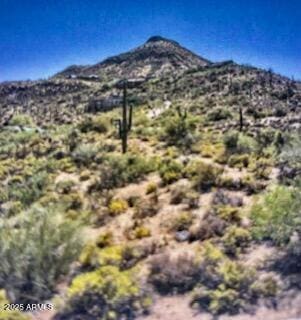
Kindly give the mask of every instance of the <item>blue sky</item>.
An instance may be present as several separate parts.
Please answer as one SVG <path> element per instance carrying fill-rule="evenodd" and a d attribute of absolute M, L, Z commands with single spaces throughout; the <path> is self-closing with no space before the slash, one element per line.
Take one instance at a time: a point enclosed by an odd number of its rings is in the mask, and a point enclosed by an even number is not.
<path fill-rule="evenodd" d="M 159 35 L 173 39 L 195 52 L 213 61 L 218 61 L 232 59 L 239 62 L 266 68 L 270 67 L 275 71 L 301 80 L 301 0 L 295 0 L 226 0 L 197 1 L 187 0 L 155 0 L 151 1 L 103 0 L 0 0 L 0 81 L 11 80 L 45 78 L 72 64 L 93 64 L 109 56 L 126 51 L 143 43 L 152 35 Z"/>

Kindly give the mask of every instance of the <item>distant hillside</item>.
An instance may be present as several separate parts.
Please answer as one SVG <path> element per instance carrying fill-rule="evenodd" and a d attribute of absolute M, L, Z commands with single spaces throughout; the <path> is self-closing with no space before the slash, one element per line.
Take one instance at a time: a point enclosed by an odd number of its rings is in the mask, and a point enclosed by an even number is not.
<path fill-rule="evenodd" d="M 174 41 L 155 36 L 139 47 L 128 52 L 107 59 L 95 65 L 87 66 L 71 66 L 47 80 L 19 82 L 8 82 L 0 84 L 0 107 L 2 123 L 7 123 L 14 112 L 28 112 L 42 125 L 52 122 L 71 123 L 76 117 L 84 112 L 92 112 L 105 110 L 120 105 L 120 91 L 116 86 L 120 80 L 125 78 L 130 79 L 132 84 L 129 97 L 135 104 L 144 104 L 154 100 L 185 100 L 200 106 L 200 110 L 205 114 L 215 108 L 222 106 L 231 110 L 240 106 L 246 109 L 246 115 L 251 116 L 250 125 L 254 122 L 254 117 L 259 118 L 263 125 L 267 124 L 278 127 L 287 128 L 300 125 L 300 105 L 301 87 L 300 83 L 269 71 L 243 65 L 239 65 L 231 61 L 212 63 L 184 48 Z"/>

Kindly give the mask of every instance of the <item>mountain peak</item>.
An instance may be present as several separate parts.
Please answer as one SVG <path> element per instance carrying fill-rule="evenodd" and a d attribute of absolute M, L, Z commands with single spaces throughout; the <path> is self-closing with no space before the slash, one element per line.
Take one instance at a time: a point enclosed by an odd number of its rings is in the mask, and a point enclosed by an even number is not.
<path fill-rule="evenodd" d="M 178 45 L 179 45 L 179 43 L 173 40 L 162 37 L 163 36 L 155 35 L 157 36 L 153 36 L 149 38 L 146 42 L 147 43 L 152 43 L 161 41 L 166 42 L 172 43 Z"/>
<path fill-rule="evenodd" d="M 142 45 L 127 52 L 106 59 L 101 62 L 91 66 L 77 68 L 73 66 L 56 75 L 62 77 L 83 77 L 88 78 L 97 76 L 100 79 L 112 80 L 121 79 L 125 77 L 130 78 L 139 78 L 160 77 L 163 75 L 179 72 L 200 66 L 204 66 L 210 64 L 210 62 L 187 49 L 183 47 L 177 42 L 157 35 L 151 37 Z"/>

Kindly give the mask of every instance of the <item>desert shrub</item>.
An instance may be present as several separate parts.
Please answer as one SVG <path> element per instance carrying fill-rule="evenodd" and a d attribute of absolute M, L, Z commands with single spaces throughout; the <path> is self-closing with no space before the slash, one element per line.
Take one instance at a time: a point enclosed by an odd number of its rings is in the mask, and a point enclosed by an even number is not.
<path fill-rule="evenodd" d="M 255 178 L 259 179 L 263 179 L 267 180 L 271 174 L 272 168 L 271 166 L 272 164 L 270 159 L 263 158 L 259 158 L 254 164 L 254 166 L 252 169 L 252 170 L 254 173 Z"/>
<path fill-rule="evenodd" d="M 82 208 L 83 203 L 82 199 L 78 193 L 76 192 L 72 192 L 70 193 L 61 195 L 58 199 L 58 204 L 59 204 L 63 207 L 65 211 L 72 210 L 78 210 Z"/>
<path fill-rule="evenodd" d="M 109 130 L 109 126 L 110 126 L 108 118 L 103 115 L 99 116 L 85 118 L 79 125 L 79 128 L 81 132 L 86 133 L 90 131 L 94 131 L 100 133 L 107 133 Z"/>
<path fill-rule="evenodd" d="M 280 180 L 285 183 L 289 183 L 300 176 L 301 172 L 301 141 L 300 137 L 295 137 L 297 136 L 292 135 L 289 140 L 287 144 L 285 144 L 279 157 L 279 161 L 281 165 Z"/>
<path fill-rule="evenodd" d="M 22 203 L 19 201 L 11 201 L 6 204 L 6 210 L 3 210 L 7 217 L 11 217 L 16 215 L 22 211 L 23 207 Z"/>
<path fill-rule="evenodd" d="M 181 154 L 181 152 L 177 148 L 173 146 L 170 146 L 166 148 L 164 152 L 163 157 L 166 159 L 172 159 L 176 160 Z"/>
<path fill-rule="evenodd" d="M 265 276 L 258 279 L 252 284 L 251 289 L 253 292 L 255 296 L 262 296 L 266 298 L 268 298 L 275 297 L 279 291 L 279 286 L 277 280 L 271 275 L 265 275 Z"/>
<path fill-rule="evenodd" d="M 209 242 L 205 243 L 201 258 L 200 270 L 202 275 L 201 278 L 200 283 L 195 289 L 192 296 L 192 304 L 198 304 L 201 308 L 214 314 L 228 313 L 233 314 L 246 307 L 250 304 L 254 302 L 253 298 L 254 294 L 252 286 L 255 280 L 255 273 L 253 269 L 249 268 L 244 265 L 226 258 L 221 251 Z"/>
<path fill-rule="evenodd" d="M 220 285 L 217 289 L 211 290 L 204 288 L 198 288 L 194 290 L 193 297 L 193 304 L 198 303 L 201 308 L 214 314 L 230 313 L 234 313 L 240 308 L 241 300 L 239 300 L 239 293 L 235 290 L 226 288 L 224 285 Z"/>
<path fill-rule="evenodd" d="M 144 238 L 149 237 L 151 236 L 151 232 L 149 228 L 145 226 L 141 225 L 142 226 L 137 226 L 134 230 L 134 238 L 139 239 L 140 239 Z"/>
<path fill-rule="evenodd" d="M 122 270 L 131 268 L 136 265 L 139 261 L 147 257 L 151 254 L 155 254 L 156 246 L 155 242 L 144 242 L 137 245 L 138 244 L 131 244 L 125 245 L 122 251 L 122 257 L 123 259 L 121 267 Z"/>
<path fill-rule="evenodd" d="M 89 268 L 93 266 L 94 267 L 97 263 L 97 257 L 98 249 L 96 245 L 94 243 L 90 242 L 83 247 L 79 257 L 79 261 L 84 268 L 89 267 Z"/>
<path fill-rule="evenodd" d="M 157 214 L 157 213 L 159 209 L 157 202 L 156 202 L 151 199 L 149 200 L 141 200 L 136 202 L 134 209 L 134 219 L 143 219 L 147 217 L 151 217 Z"/>
<path fill-rule="evenodd" d="M 240 133 L 236 131 L 231 131 L 224 136 L 224 141 L 223 141 L 227 152 L 230 154 L 236 153 L 241 154 L 249 154 L 258 150 L 258 145 L 257 141 L 253 138 L 243 133 Z"/>
<path fill-rule="evenodd" d="M 183 212 L 181 213 L 180 213 L 175 217 L 173 221 L 171 221 L 171 229 L 175 231 L 181 231 L 189 229 L 189 228 L 192 224 L 194 218 L 191 212 Z"/>
<path fill-rule="evenodd" d="M 228 160 L 228 165 L 231 167 L 244 168 L 248 167 L 249 163 L 250 160 L 249 155 L 245 154 L 239 155 L 234 155 L 236 154 L 232 155 L 231 155 Z"/>
<path fill-rule="evenodd" d="M 240 134 L 238 140 L 236 150 L 236 152 L 241 154 L 248 153 L 256 152 L 258 150 L 258 146 L 257 141 L 253 138 L 249 136 L 244 134 Z"/>
<path fill-rule="evenodd" d="M 222 143 L 210 142 L 204 142 L 206 143 L 202 143 L 198 150 L 194 150 L 196 151 L 200 151 L 202 156 L 204 157 L 213 158 L 219 163 L 224 163 L 225 154 L 224 156 L 225 150 L 224 146 Z"/>
<path fill-rule="evenodd" d="M 222 239 L 226 252 L 227 253 L 236 256 L 243 250 L 248 246 L 251 240 L 251 235 L 249 231 L 243 228 L 235 226 L 230 226 L 226 231 L 226 232 Z"/>
<path fill-rule="evenodd" d="M 295 231 L 300 232 L 301 230 L 300 210 L 301 206 L 301 194 L 299 189 L 282 186 L 278 186 L 267 192 L 259 202 L 254 205 L 251 212 L 251 216 L 253 223 L 253 234 L 258 239 L 270 239 L 279 245 L 287 244 Z"/>
<path fill-rule="evenodd" d="M 230 111 L 225 108 L 219 107 L 216 108 L 212 110 L 207 113 L 207 119 L 210 121 L 218 121 L 222 120 L 231 119 L 232 117 L 232 115 Z"/>
<path fill-rule="evenodd" d="M 170 159 L 163 161 L 159 169 L 160 176 L 164 184 L 169 184 L 178 180 L 182 177 L 183 165 L 179 162 L 172 160 L 168 160 Z"/>
<path fill-rule="evenodd" d="M 248 195 L 256 194 L 260 192 L 265 189 L 266 185 L 266 183 L 264 183 L 254 178 L 254 176 L 250 175 L 245 175 L 240 181 L 240 187 L 246 191 Z"/>
<path fill-rule="evenodd" d="M 164 140 L 171 144 L 179 146 L 188 147 L 191 143 L 193 139 L 193 134 L 196 127 L 196 123 L 197 119 L 193 118 L 190 114 L 186 113 L 186 117 L 184 114 L 185 111 L 179 111 L 168 118 L 164 125 Z"/>
<path fill-rule="evenodd" d="M 47 185 L 49 181 L 48 173 L 44 171 L 40 171 L 42 172 L 38 172 L 32 176 L 26 177 L 20 177 L 16 178 L 16 176 L 12 178 L 9 182 L 8 189 L 8 199 L 15 201 L 19 201 L 25 207 L 30 205 L 37 200 L 42 196 Z"/>
<path fill-rule="evenodd" d="M 258 131 L 256 136 L 256 140 L 258 145 L 258 153 L 260 154 L 264 153 L 264 150 L 269 147 L 279 147 L 283 144 L 281 136 L 279 136 L 279 131 L 277 136 L 277 131 L 271 128 L 266 128 Z"/>
<path fill-rule="evenodd" d="M 235 131 L 229 131 L 224 137 L 224 138 L 223 142 L 227 151 L 232 152 L 237 148 L 238 140 L 239 136 L 239 132 Z"/>
<path fill-rule="evenodd" d="M 217 216 L 223 220 L 229 223 L 240 223 L 242 218 L 241 212 L 240 212 L 239 208 L 230 206 L 231 205 L 227 205 L 223 206 L 218 206 L 214 208 L 214 211 Z"/>
<path fill-rule="evenodd" d="M 113 245 L 100 250 L 97 250 L 97 256 L 96 267 L 106 266 L 108 265 L 121 266 L 123 258 L 122 254 L 123 250 L 123 246 L 119 245 Z"/>
<path fill-rule="evenodd" d="M 108 210 L 109 208 L 109 213 L 114 216 L 118 215 L 125 212 L 128 208 L 128 202 L 122 199 L 112 199 L 109 205 Z"/>
<path fill-rule="evenodd" d="M 58 169 L 59 169 L 65 172 L 70 173 L 74 172 L 76 169 L 74 163 L 71 158 L 64 158 L 58 161 Z"/>
<path fill-rule="evenodd" d="M 241 207 L 243 204 L 243 198 L 239 196 L 228 195 L 227 193 L 219 189 L 213 194 L 212 203 L 215 206 L 225 205 L 229 205 L 233 207 Z"/>
<path fill-rule="evenodd" d="M 10 121 L 9 122 L 10 125 L 15 126 L 26 126 L 30 127 L 34 125 L 32 118 L 28 115 L 24 114 L 17 114 L 19 115 L 14 115 Z"/>
<path fill-rule="evenodd" d="M 0 226 L 0 255 L 5 263 L 0 263 L 0 287 L 5 288 L 10 297 L 14 297 L 14 303 L 27 303 L 40 302 L 50 297 L 53 292 L 56 283 L 59 278 L 69 270 L 70 263 L 77 257 L 79 246 L 78 236 L 81 234 L 77 224 L 69 221 L 64 221 L 59 213 L 44 209 L 36 208 L 26 213 L 26 216 L 18 221 L 18 229 L 12 224 L 1 221 Z"/>
<path fill-rule="evenodd" d="M 174 185 L 170 188 L 171 190 L 171 198 L 170 203 L 173 204 L 181 204 L 184 199 L 189 191 L 191 190 L 189 184 L 181 181 L 181 182 L 178 183 Z"/>
<path fill-rule="evenodd" d="M 93 144 L 80 144 L 72 153 L 72 158 L 76 165 L 81 166 L 87 166 L 91 164 L 94 161 L 97 154 L 99 150 L 98 151 L 98 147 Z"/>
<path fill-rule="evenodd" d="M 96 268 L 103 266 L 113 265 L 114 266 L 120 266 L 122 262 L 122 253 L 123 247 L 119 245 L 115 245 L 107 246 L 103 248 L 99 248 L 96 243 L 91 242 L 85 245 L 80 255 L 79 260 L 83 267 Z"/>
<path fill-rule="evenodd" d="M 173 186 L 171 190 L 171 198 L 170 203 L 173 204 L 178 204 L 182 203 L 182 202 L 189 190 L 189 186 L 188 186 L 185 184 L 178 184 L 174 186 Z"/>
<path fill-rule="evenodd" d="M 197 208 L 199 205 L 199 194 L 195 191 L 185 184 L 180 184 L 175 186 L 174 186 L 171 191 L 171 201 L 170 199 L 171 204 L 178 204 L 182 203 L 187 204 L 190 209 Z"/>
<path fill-rule="evenodd" d="M 150 182 L 147 186 L 146 190 L 146 194 L 149 194 L 157 192 L 158 187 L 156 183 L 152 182 Z"/>
<path fill-rule="evenodd" d="M 205 215 L 205 216 L 203 220 L 197 225 L 190 228 L 190 240 L 192 241 L 196 240 L 200 240 L 202 241 L 216 237 L 218 237 L 222 236 L 227 225 L 225 221 L 221 219 L 217 216 L 211 212 L 210 212 Z"/>
<path fill-rule="evenodd" d="M 181 293 L 191 290 L 196 283 L 200 276 L 199 267 L 197 260 L 192 256 L 187 255 L 189 254 L 183 254 L 173 258 L 168 254 L 166 253 L 154 257 L 150 262 L 150 272 L 148 280 L 156 289 L 159 293 L 163 294 L 174 293 L 174 292 Z"/>
<path fill-rule="evenodd" d="M 92 188 L 102 191 L 124 186 L 128 183 L 136 182 L 147 174 L 155 170 L 157 166 L 156 159 L 148 159 L 144 157 L 134 154 L 129 153 L 126 155 L 110 155 L 104 158 L 101 170 L 100 178 L 96 185 L 95 184 Z"/>
<path fill-rule="evenodd" d="M 79 260 L 83 268 L 90 270 L 96 268 L 110 265 L 115 266 L 122 269 L 128 269 L 134 266 L 137 262 L 146 257 L 151 253 L 154 253 L 155 248 L 152 244 L 148 245 L 144 243 L 140 245 L 114 245 L 111 238 L 103 240 L 107 233 L 101 235 L 95 242 L 90 242 L 85 245 L 80 255 Z M 133 233 L 133 239 L 136 237 Z"/>
<path fill-rule="evenodd" d="M 218 178 L 219 176 L 222 172 L 222 168 L 200 161 L 191 161 L 193 162 L 189 163 L 186 169 L 186 175 L 190 178 L 192 179 L 195 188 L 199 191 L 207 191 L 211 188 L 217 185 Z"/>
<path fill-rule="evenodd" d="M 192 190 L 187 193 L 186 194 L 183 200 L 183 203 L 187 204 L 189 209 L 195 209 L 199 207 L 199 195 L 196 191 Z"/>
<path fill-rule="evenodd" d="M 100 267 L 95 271 L 83 274 L 76 277 L 73 281 L 68 292 L 68 306 L 64 312 L 66 317 L 72 318 L 73 315 L 80 317 L 90 316 L 91 318 L 104 320 L 111 319 L 132 319 L 139 313 L 146 310 L 149 306 L 151 301 L 139 284 L 134 275 L 135 271 L 121 271 L 116 267 L 112 266 Z"/>

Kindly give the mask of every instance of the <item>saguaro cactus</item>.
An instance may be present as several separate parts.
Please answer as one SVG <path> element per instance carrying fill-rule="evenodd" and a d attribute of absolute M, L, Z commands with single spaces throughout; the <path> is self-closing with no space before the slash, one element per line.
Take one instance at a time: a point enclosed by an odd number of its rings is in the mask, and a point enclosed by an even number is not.
<path fill-rule="evenodd" d="M 184 137 L 187 133 L 187 118 L 188 114 L 187 109 L 186 107 L 182 109 L 181 108 L 179 105 L 177 108 L 176 108 L 179 119 L 178 127 L 177 131 L 179 136 Z"/>
<path fill-rule="evenodd" d="M 131 129 L 132 125 L 133 106 L 131 105 L 129 106 L 129 110 L 128 112 L 127 99 L 127 80 L 123 80 L 123 91 L 122 112 L 122 119 L 118 119 L 113 122 L 117 125 L 119 132 L 119 138 L 121 139 L 122 143 L 122 153 L 126 153 L 127 151 L 127 143 L 128 133 Z"/>
<path fill-rule="evenodd" d="M 243 119 L 243 111 L 241 105 L 239 108 L 239 131 L 241 132 L 243 129 L 243 124 L 244 126 Z"/>

